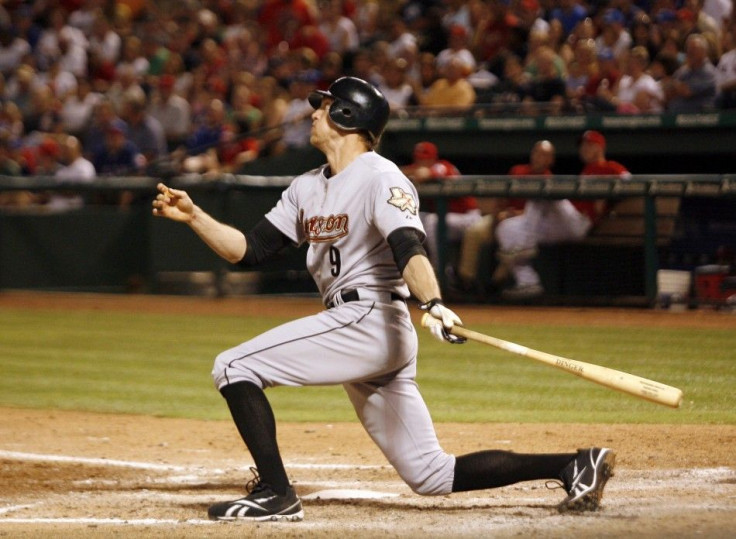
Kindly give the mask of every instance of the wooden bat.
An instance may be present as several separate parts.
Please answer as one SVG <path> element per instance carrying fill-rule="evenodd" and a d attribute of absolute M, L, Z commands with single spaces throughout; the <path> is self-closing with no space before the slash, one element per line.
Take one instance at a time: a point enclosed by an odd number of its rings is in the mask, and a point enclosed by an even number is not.
<path fill-rule="evenodd" d="M 492 346 L 544 363 L 598 384 L 656 403 L 676 408 L 680 406 L 683 396 L 683 390 L 628 373 L 598 365 L 567 358 L 531 349 L 524 346 L 480 333 L 455 325 L 450 333 L 464 338 Z M 442 322 L 425 313 L 421 321 L 422 326 L 429 327 Z"/>

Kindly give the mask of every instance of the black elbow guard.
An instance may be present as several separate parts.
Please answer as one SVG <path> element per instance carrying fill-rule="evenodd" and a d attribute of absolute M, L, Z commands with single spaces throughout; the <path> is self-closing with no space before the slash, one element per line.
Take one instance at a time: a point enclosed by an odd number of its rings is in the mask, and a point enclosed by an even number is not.
<path fill-rule="evenodd" d="M 264 218 L 256 224 L 252 231 L 246 233 L 246 252 L 243 258 L 238 263 L 239 266 L 246 267 L 257 265 L 266 260 L 275 253 L 291 243 L 291 241 L 269 221 Z"/>
<path fill-rule="evenodd" d="M 411 258 L 418 254 L 428 256 L 422 245 L 421 233 L 416 229 L 409 227 L 404 227 L 394 231 L 388 236 L 387 241 L 392 251 L 395 262 L 401 274 Z"/>

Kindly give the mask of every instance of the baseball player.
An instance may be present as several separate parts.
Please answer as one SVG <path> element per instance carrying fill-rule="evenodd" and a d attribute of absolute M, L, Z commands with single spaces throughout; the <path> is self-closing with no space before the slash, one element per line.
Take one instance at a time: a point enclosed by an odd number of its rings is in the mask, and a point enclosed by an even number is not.
<path fill-rule="evenodd" d="M 579 511 L 596 509 L 614 464 L 614 452 L 605 448 L 590 448 L 573 453 L 532 455 L 490 450 L 457 457 L 441 449 L 427 408 L 415 382 L 418 342 L 406 301 L 411 293 L 431 316 L 442 322 L 432 335 L 450 343 L 462 342 L 450 332 L 461 319 L 443 304 L 435 274 L 422 246 L 424 233 L 419 219 L 416 190 L 398 167 L 373 151 L 390 115 L 385 96 L 362 79 L 342 77 L 325 90 L 309 95 L 313 107 L 311 143 L 325 154 L 328 163 L 295 178 L 272 210 L 251 230 L 244 233 L 214 219 L 195 204 L 186 192 L 159 184 L 153 214 L 186 223 L 214 251 L 229 262 L 248 266 L 259 263 L 286 246 L 308 242 L 307 266 L 318 287 L 326 308 L 318 313 L 281 325 L 216 356 L 212 375 L 258 470 L 244 497 L 212 505 L 207 512 L 212 520 L 297 521 L 303 518 L 302 504 L 287 476 L 277 443 L 275 419 L 264 391 L 268 387 L 342 384 L 364 428 L 405 482 L 418 494 L 431 495 L 496 487 L 526 480 L 558 479 L 568 492 L 559 509 Z"/>
<path fill-rule="evenodd" d="M 495 230 L 502 221 L 522 214 L 526 203 L 526 199 L 520 198 L 502 198 L 493 200 L 493 209 L 478 222 L 470 226 L 464 233 L 457 269 L 457 274 L 461 287 L 471 291 L 477 276 L 479 254 L 484 245 L 490 243 L 493 239 Z M 529 162 L 512 166 L 507 175 L 516 177 L 539 176 L 552 176 L 551 167 L 555 158 L 555 148 L 548 140 L 540 140 L 534 144 L 530 153 Z M 505 280 L 509 274 L 505 265 L 499 264 L 493 274 L 492 282 L 496 284 Z"/>

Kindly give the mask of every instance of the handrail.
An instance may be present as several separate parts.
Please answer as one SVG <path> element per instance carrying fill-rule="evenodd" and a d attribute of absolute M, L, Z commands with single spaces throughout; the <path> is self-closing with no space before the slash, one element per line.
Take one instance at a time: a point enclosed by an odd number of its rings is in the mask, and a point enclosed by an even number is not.
<path fill-rule="evenodd" d="M 445 199 L 464 196 L 489 197 L 556 198 L 614 198 L 648 196 L 705 197 L 727 197 L 736 196 L 736 174 L 662 174 L 632 175 L 627 178 L 605 176 L 585 177 L 570 175 L 555 175 L 548 177 L 515 177 L 504 175 L 466 175 L 455 178 L 451 181 L 429 181 L 417 186 L 420 196 Z M 171 177 L 164 179 L 146 176 L 100 176 L 90 182 L 60 181 L 52 176 L 0 176 L 0 191 L 28 190 L 32 191 L 57 190 L 90 191 L 125 190 L 146 191 L 153 190 L 159 181 L 184 188 L 204 188 L 224 191 L 257 188 L 286 188 L 295 176 L 262 176 L 225 174 L 212 179 L 204 179 L 201 175 L 192 174 Z"/>
<path fill-rule="evenodd" d="M 713 110 L 696 113 L 681 113 L 673 112 L 630 114 L 621 114 L 613 112 L 555 113 L 553 108 L 537 102 L 531 106 L 517 104 L 478 104 L 472 107 L 459 108 L 451 106 L 441 107 L 405 107 L 391 116 L 387 126 L 387 132 L 394 133 L 417 130 L 428 131 L 449 130 L 458 131 L 519 131 L 548 131 L 553 132 L 566 129 L 582 131 L 588 129 L 621 130 L 654 129 L 695 129 L 732 128 L 736 123 L 736 110 Z"/>
<path fill-rule="evenodd" d="M 719 197 L 736 195 L 736 175 L 633 175 L 627 178 L 604 176 L 591 176 L 583 178 L 579 176 L 563 175 L 545 177 L 477 176 L 462 176 L 449 182 L 440 180 L 422 183 L 418 188 L 420 196 L 439 198 L 449 198 L 462 196 L 493 197 L 552 198 L 616 198 L 646 196 L 696 196 Z"/>

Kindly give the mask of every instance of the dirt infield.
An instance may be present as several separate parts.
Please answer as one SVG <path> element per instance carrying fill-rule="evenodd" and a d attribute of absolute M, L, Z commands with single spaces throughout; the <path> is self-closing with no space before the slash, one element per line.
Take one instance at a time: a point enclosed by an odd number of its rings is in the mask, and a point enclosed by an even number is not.
<path fill-rule="evenodd" d="M 491 447 L 519 452 L 568 451 L 571 445 L 606 444 L 618 453 L 616 474 L 607 487 L 602 510 L 588 515 L 559 515 L 554 508 L 563 495 L 540 482 L 523 483 L 495 490 L 432 498 L 415 496 L 397 477 L 357 424 L 279 424 L 279 436 L 288 470 L 305 505 L 305 522 L 286 524 L 212 523 L 206 519 L 206 507 L 212 502 L 239 496 L 248 477 L 249 457 L 230 422 L 0 408 L 0 537 L 231 537 L 247 535 L 262 537 L 330 537 L 350 535 L 361 537 L 570 537 L 732 537 L 736 511 L 736 425 L 599 425 L 507 424 L 438 424 L 437 431 L 447 451 L 461 453 Z M 259 313 L 297 315 L 314 311 L 320 305 L 313 297 L 291 301 L 260 298 L 224 299 L 1 293 L 0 307 L 79 309 L 120 309 L 153 312 L 172 312 L 185 307 L 188 312 L 240 314 Z M 736 328 L 736 317 L 704 311 L 681 314 L 625 310 L 464 308 L 462 312 L 465 322 L 542 323 Z"/>

